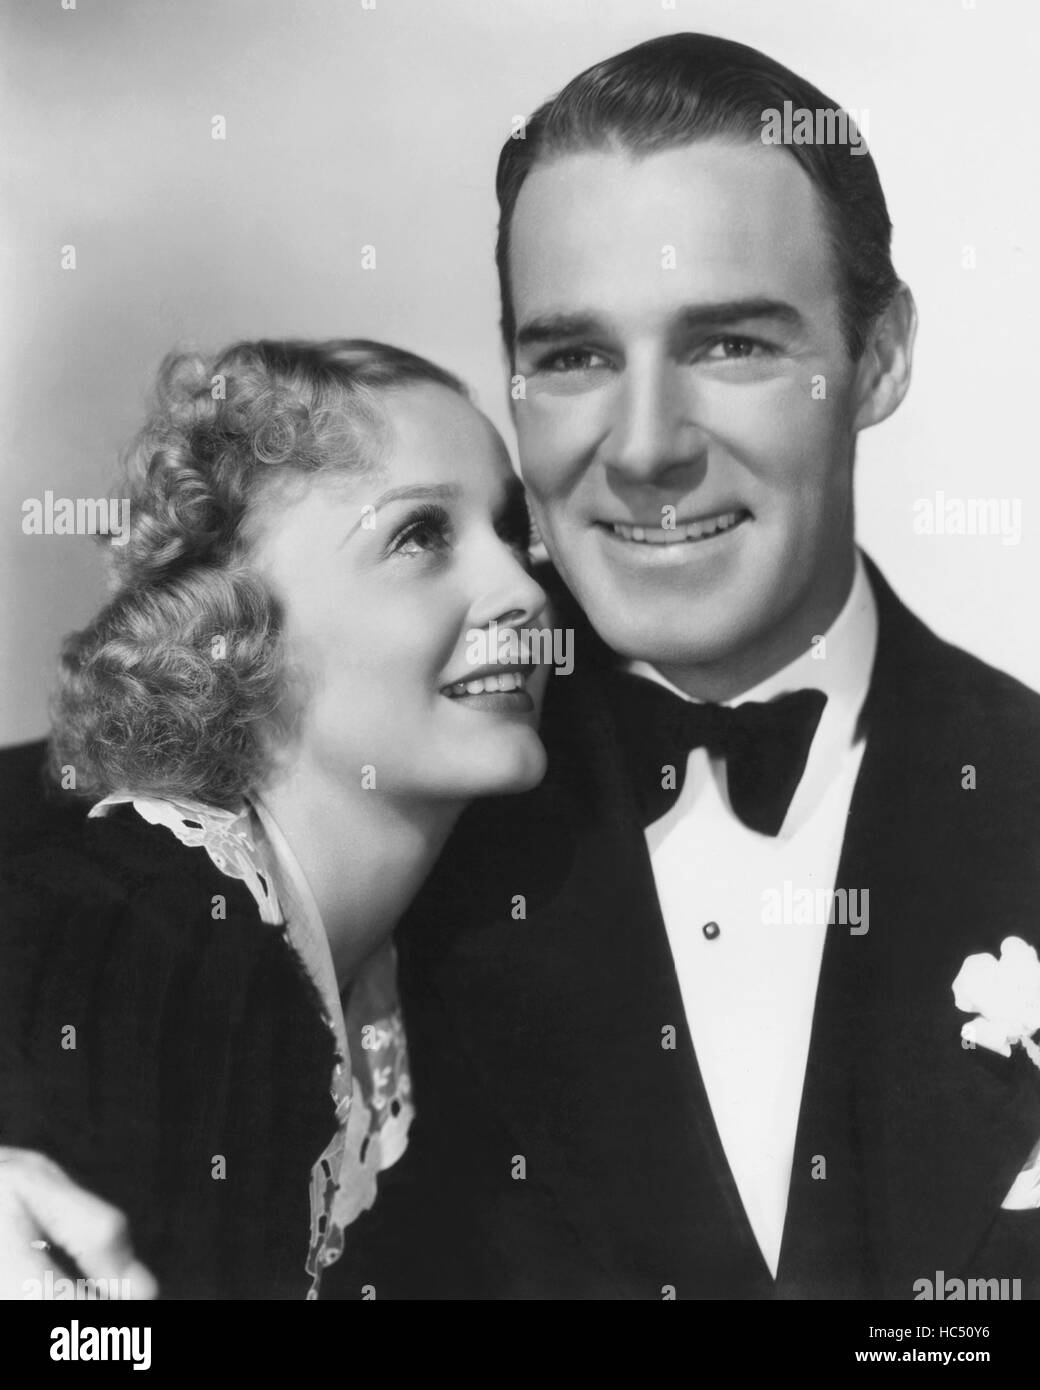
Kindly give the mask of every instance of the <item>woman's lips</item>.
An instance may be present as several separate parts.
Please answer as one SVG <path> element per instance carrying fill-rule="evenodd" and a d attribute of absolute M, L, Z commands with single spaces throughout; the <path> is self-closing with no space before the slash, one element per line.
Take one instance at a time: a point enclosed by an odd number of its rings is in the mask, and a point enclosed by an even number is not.
<path fill-rule="evenodd" d="M 513 669 L 476 675 L 444 687 L 441 693 L 459 707 L 479 711 L 512 714 L 526 714 L 534 711 L 534 702 L 527 688 L 528 672 Z"/>
<path fill-rule="evenodd" d="M 532 713 L 535 707 L 530 693 L 522 688 L 511 692 L 495 692 L 472 694 L 452 697 L 452 703 L 461 709 L 465 709 L 514 715 Z"/>
<path fill-rule="evenodd" d="M 508 693 L 525 689 L 528 673 L 514 669 L 504 669 L 494 672 L 476 673 L 443 688 L 442 692 L 450 698 L 459 698 L 487 693 Z"/>

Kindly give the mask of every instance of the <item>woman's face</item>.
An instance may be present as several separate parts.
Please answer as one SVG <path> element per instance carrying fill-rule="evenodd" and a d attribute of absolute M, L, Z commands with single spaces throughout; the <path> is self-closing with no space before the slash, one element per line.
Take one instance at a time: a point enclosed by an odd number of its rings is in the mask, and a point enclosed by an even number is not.
<path fill-rule="evenodd" d="M 288 657 L 302 694 L 296 749 L 304 766 L 371 794 L 434 801 L 524 790 L 537 784 L 545 771 L 545 754 L 535 728 L 547 672 L 544 667 L 496 662 L 503 645 L 489 647 L 475 665 L 472 632 L 543 627 L 545 595 L 527 572 L 528 521 L 524 497 L 500 438 L 485 417 L 449 388 L 423 383 L 387 392 L 381 400 L 390 424 L 388 445 L 378 467 L 364 474 L 327 475 L 267 505 L 252 558 L 282 606 Z M 473 687 L 490 664 L 501 672 Z"/>

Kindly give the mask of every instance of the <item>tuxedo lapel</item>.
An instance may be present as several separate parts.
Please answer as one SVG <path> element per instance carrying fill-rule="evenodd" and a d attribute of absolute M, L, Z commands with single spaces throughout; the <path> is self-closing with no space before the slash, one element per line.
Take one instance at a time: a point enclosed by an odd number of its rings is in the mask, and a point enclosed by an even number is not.
<path fill-rule="evenodd" d="M 480 898 L 460 882 L 445 885 L 441 921 L 467 893 L 466 927 L 438 940 L 425 923 L 414 935 L 424 952 L 423 987 L 436 989 L 485 1088 L 526 1162 L 526 1180 L 546 1186 L 618 1296 L 660 1298 L 663 1285 L 674 1285 L 679 1297 L 756 1296 L 771 1284 L 724 1158 L 693 1053 L 646 847 L 596 661 L 588 658 L 572 676 L 555 678 L 542 730 L 550 751 L 550 774 L 537 792 L 480 809 L 479 842 L 483 848 Z M 514 921 L 511 904 L 522 897 L 527 917 Z M 453 861 L 463 869 L 469 855 L 461 842 Z M 579 631 L 578 650 L 597 640 Z"/>
<path fill-rule="evenodd" d="M 878 656 L 865 715 L 867 746 L 852 802 L 837 887 L 869 891 L 869 932 L 856 936 L 839 926 L 829 928 L 820 977 L 781 1262 L 779 1293 L 790 1298 L 826 1289 L 831 1296 L 912 1298 L 914 1280 L 965 1268 L 1040 1132 L 1040 1085 L 1025 1059 L 962 1049 L 951 985 L 966 954 L 994 951 L 1006 934 L 1036 935 L 1031 921 L 1023 920 L 1022 863 L 1010 838 L 1001 856 L 1001 832 L 1017 810 L 961 785 L 963 765 L 979 763 L 978 776 L 991 777 L 993 759 L 980 733 L 994 711 L 972 708 L 971 694 L 956 677 L 963 656 L 942 644 L 906 611 L 871 566 L 880 619 Z"/>

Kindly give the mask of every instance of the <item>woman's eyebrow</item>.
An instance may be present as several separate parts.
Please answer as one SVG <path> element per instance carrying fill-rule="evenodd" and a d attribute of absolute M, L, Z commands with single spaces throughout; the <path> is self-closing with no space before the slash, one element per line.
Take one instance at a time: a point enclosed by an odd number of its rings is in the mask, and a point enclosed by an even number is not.
<path fill-rule="evenodd" d="M 428 485 L 405 485 L 389 489 L 370 502 L 362 505 L 362 514 L 345 535 L 339 545 L 344 544 L 362 525 L 371 513 L 393 502 L 412 500 L 436 500 L 445 501 L 456 500 L 460 494 L 460 488 L 454 484 L 430 484 Z"/>
<path fill-rule="evenodd" d="M 376 509 L 390 502 L 402 500 L 432 499 L 437 500 L 456 500 L 461 493 L 458 484 L 406 485 L 389 489 L 383 493 L 370 504 Z"/>

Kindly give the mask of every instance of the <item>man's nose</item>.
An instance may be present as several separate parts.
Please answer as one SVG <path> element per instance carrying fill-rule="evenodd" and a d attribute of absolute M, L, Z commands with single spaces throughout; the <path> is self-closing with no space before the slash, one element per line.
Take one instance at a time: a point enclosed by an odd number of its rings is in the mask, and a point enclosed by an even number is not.
<path fill-rule="evenodd" d="M 706 450 L 706 435 L 699 421 L 696 394 L 690 382 L 684 380 L 682 367 L 665 364 L 644 364 L 627 369 L 612 405 L 612 416 L 603 445 L 603 456 L 609 470 L 628 481 L 659 483 L 678 471 L 684 471 L 703 464 Z"/>

